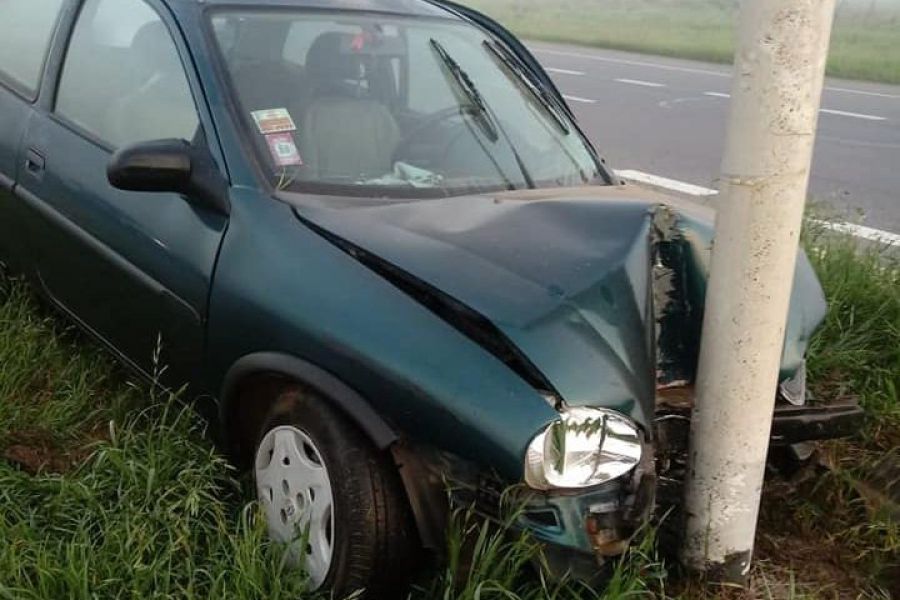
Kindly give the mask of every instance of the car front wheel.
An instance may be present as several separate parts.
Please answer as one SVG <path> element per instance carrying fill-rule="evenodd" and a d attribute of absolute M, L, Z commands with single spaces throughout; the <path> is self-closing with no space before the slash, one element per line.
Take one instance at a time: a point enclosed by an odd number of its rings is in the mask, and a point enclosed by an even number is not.
<path fill-rule="evenodd" d="M 257 494 L 265 513 L 270 535 L 273 539 L 290 545 L 290 557 L 308 573 L 310 590 L 331 590 L 338 599 L 363 589 L 365 598 L 389 598 L 401 591 L 408 579 L 414 535 L 409 506 L 390 455 L 377 450 L 356 426 L 341 413 L 319 397 L 300 389 L 291 389 L 281 394 L 261 431 L 255 453 L 254 470 Z"/>

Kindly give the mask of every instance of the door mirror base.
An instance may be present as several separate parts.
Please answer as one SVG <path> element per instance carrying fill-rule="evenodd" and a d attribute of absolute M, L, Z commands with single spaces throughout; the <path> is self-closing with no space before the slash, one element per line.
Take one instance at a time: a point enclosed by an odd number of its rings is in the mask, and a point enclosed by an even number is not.
<path fill-rule="evenodd" d="M 227 190 L 227 183 L 207 150 L 196 147 L 184 140 L 165 139 L 139 143 L 119 149 L 112 157 L 107 167 L 107 177 L 111 185 L 119 190 L 149 192 L 169 192 L 183 194 L 188 201 L 206 209 L 225 215 L 231 213 Z"/>

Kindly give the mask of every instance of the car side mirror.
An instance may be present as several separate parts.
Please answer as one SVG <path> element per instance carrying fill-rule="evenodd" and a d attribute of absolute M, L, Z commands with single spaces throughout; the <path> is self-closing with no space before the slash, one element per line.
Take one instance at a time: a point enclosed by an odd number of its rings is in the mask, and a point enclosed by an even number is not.
<path fill-rule="evenodd" d="M 111 185 L 119 190 L 149 192 L 169 192 L 183 194 L 191 203 L 227 215 L 231 212 L 226 182 L 208 151 L 194 146 L 184 140 L 165 139 L 139 143 L 119 149 L 112 157 L 107 167 L 107 176 Z"/>

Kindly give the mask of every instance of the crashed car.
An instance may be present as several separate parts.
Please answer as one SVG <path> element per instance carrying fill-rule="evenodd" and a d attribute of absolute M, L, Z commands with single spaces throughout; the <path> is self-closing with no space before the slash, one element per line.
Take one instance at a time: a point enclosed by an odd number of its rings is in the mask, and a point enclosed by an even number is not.
<path fill-rule="evenodd" d="M 441 0 L 6 0 L 0 30 L 0 250 L 5 264 L 34 283 L 50 302 L 146 379 L 197 398 L 219 426 L 222 443 L 237 463 L 251 470 L 272 537 L 289 544 L 315 588 L 385 597 L 404 584 L 419 548 L 441 552 L 447 492 L 496 516 L 503 492 L 513 487 L 524 508 L 518 525 L 544 542 L 553 569 L 587 574 L 625 550 L 635 531 L 650 518 L 661 484 L 678 476 L 677 446 L 685 441 L 696 367 L 714 215 L 705 209 L 621 184 L 594 149 L 550 79 L 524 46 L 501 26 L 475 11 Z M 806 257 L 799 255 L 772 443 L 783 446 L 840 433 L 854 413 L 805 407 L 805 350 L 826 309 L 822 291 Z"/>

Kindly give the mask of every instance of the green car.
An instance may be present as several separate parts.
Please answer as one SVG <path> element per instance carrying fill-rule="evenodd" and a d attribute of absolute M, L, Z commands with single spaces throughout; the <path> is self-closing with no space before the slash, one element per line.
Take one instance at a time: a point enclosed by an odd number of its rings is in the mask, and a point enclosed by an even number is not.
<path fill-rule="evenodd" d="M 622 185 L 587 140 L 558 90 L 522 43 L 480 13 L 440 0 L 4 0 L 0 32 L 0 253 L 6 266 L 30 280 L 50 302 L 141 375 L 170 389 L 186 388 L 219 426 L 221 441 L 236 463 L 252 470 L 272 536 L 291 545 L 293 558 L 308 571 L 311 587 L 386 599 L 402 588 L 423 550 L 440 555 L 450 486 L 457 501 L 471 502 L 487 515 L 498 515 L 502 493 L 512 487 L 524 508 L 519 524 L 545 543 L 553 569 L 588 574 L 624 551 L 636 529 L 651 517 L 659 489 L 678 475 L 678 459 L 667 458 L 687 419 L 698 351 L 713 215 L 704 209 Z M 782 397 L 772 440 L 783 446 L 835 433 L 847 418 L 804 406 L 804 351 L 825 310 L 822 291 L 804 255 L 799 256 L 784 355 Z"/>

